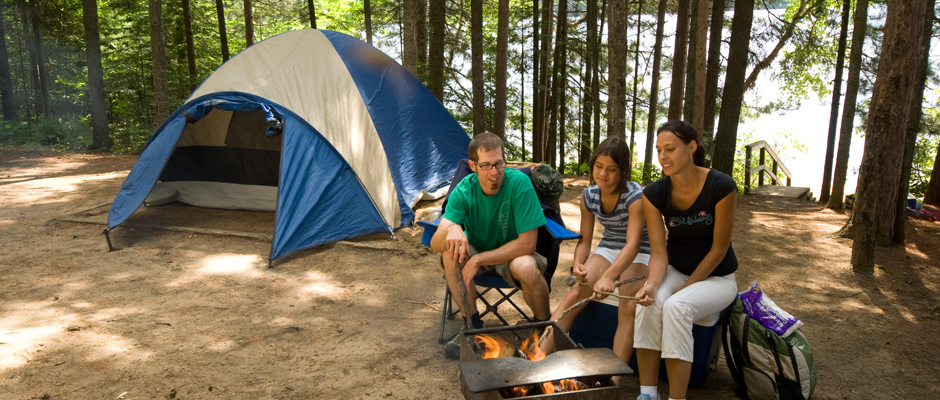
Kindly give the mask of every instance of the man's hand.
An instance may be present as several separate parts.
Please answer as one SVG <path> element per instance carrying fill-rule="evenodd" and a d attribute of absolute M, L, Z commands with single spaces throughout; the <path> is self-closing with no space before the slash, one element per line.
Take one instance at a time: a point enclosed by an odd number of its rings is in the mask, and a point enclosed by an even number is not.
<path fill-rule="evenodd" d="M 477 262 L 477 257 L 469 257 L 466 264 L 460 264 L 462 267 L 462 273 L 465 287 L 468 291 L 472 287 L 473 281 L 475 277 L 479 272 L 481 266 Z"/>
<path fill-rule="evenodd" d="M 469 248 L 469 244 L 466 236 L 459 225 L 452 225 L 447 228 L 445 240 L 447 253 L 452 255 L 452 261 L 463 264 L 470 258 Z"/>

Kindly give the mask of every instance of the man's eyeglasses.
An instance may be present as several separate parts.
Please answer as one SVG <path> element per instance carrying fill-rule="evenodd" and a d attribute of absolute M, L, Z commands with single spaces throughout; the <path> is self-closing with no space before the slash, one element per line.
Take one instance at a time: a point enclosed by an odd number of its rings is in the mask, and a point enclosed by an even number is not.
<path fill-rule="evenodd" d="M 474 165 L 475 163 L 479 169 L 483 171 L 489 171 L 493 169 L 494 167 L 498 169 L 503 169 L 506 165 L 505 161 L 501 160 L 499 161 L 498 161 L 494 164 L 487 163 L 483 164 L 478 163 L 474 161 Z"/>

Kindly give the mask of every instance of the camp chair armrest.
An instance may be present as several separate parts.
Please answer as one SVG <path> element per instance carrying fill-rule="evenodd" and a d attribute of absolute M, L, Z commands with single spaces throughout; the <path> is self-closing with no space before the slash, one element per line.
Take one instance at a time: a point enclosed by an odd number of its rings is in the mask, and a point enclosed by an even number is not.
<path fill-rule="evenodd" d="M 547 230 L 555 239 L 560 240 L 566 240 L 577 239 L 581 237 L 580 234 L 573 232 L 562 226 L 553 220 L 547 218 L 545 226 Z"/>

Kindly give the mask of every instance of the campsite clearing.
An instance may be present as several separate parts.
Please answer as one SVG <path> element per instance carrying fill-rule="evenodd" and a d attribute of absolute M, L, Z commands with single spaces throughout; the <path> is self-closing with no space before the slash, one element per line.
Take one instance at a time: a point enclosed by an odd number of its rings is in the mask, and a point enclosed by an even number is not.
<path fill-rule="evenodd" d="M 137 157 L 108 154 L 55 152 L 0 146 L 0 372 L 0 398 L 7 399 L 333 399 L 459 399 L 457 362 L 445 360 L 436 339 L 444 287 L 436 257 L 419 244 L 420 229 L 397 229 L 394 242 L 382 234 L 353 240 L 358 245 L 326 244 L 279 259 L 272 270 L 266 267 L 271 243 L 257 240 L 121 226 L 110 234 L 119 251 L 109 252 L 100 225 L 58 221 L 57 217 L 112 200 Z M 848 217 L 808 201 L 751 195 L 740 197 L 733 242 L 741 266 L 736 280 L 741 290 L 756 280 L 776 303 L 806 323 L 803 330 L 813 347 L 819 371 L 816 399 L 873 399 L 930 398 L 940 391 L 940 350 L 937 345 L 940 311 L 940 224 L 910 219 L 907 248 L 879 249 L 873 278 L 857 279 L 850 266 L 851 240 L 830 237 Z M 273 213 L 211 210 L 172 205 L 145 209 L 131 218 L 149 223 L 265 233 L 273 231 Z M 733 383 L 722 358 L 704 387 L 690 390 L 689 399 L 733 399 Z M 567 177 L 562 207 L 568 226 L 578 227 L 578 194 L 588 184 L 585 177 Z M 575 243 L 565 243 L 551 293 L 553 306 L 561 299 Z M 636 375 L 623 379 L 623 399 L 634 399 L 639 389 Z M 107 206 L 84 213 L 83 218 L 106 220 Z M 428 218 L 435 203 L 418 204 L 418 218 Z"/>

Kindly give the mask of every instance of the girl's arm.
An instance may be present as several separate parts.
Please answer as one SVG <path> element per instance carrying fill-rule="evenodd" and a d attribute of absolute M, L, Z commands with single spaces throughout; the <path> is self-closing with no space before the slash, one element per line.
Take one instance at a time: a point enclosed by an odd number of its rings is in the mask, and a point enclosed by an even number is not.
<path fill-rule="evenodd" d="M 649 263 L 649 276 L 645 285 L 637 292 L 636 297 L 641 298 L 638 302 L 640 305 L 647 306 L 651 305 L 655 297 L 659 287 L 665 277 L 668 264 L 668 258 L 666 247 L 665 226 L 662 214 L 660 210 L 653 206 L 644 193 L 643 200 L 643 214 L 647 223 L 647 227 L 651 250 L 651 255 Z"/>
<path fill-rule="evenodd" d="M 703 280 L 709 276 L 724 258 L 730 246 L 733 229 L 736 205 L 737 191 L 732 191 L 716 204 L 713 243 L 710 250 L 698 265 L 685 283 L 679 290 L 681 290 L 692 284 Z"/>
<path fill-rule="evenodd" d="M 594 233 L 595 216 L 586 207 L 582 192 L 582 197 L 580 207 L 581 216 L 580 217 L 580 232 L 581 236 L 578 241 L 574 254 L 574 263 L 572 273 L 582 281 L 586 281 L 586 272 L 583 267 L 583 265 L 589 257 Z"/>
<path fill-rule="evenodd" d="M 639 252 L 645 220 L 643 212 L 643 203 L 641 199 L 632 203 L 628 208 L 629 219 L 625 245 L 612 264 L 604 273 L 595 284 L 594 289 L 597 292 L 605 292 L 609 293 L 613 291 L 615 287 L 614 280 L 618 279 L 632 264 Z M 607 296 L 598 294 L 599 299 Z"/>

